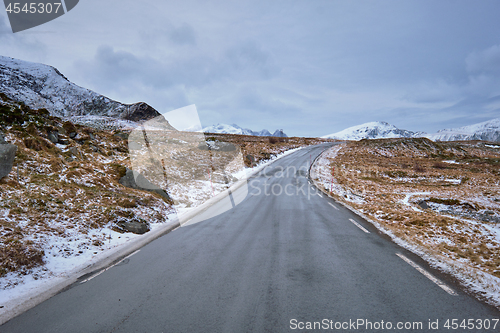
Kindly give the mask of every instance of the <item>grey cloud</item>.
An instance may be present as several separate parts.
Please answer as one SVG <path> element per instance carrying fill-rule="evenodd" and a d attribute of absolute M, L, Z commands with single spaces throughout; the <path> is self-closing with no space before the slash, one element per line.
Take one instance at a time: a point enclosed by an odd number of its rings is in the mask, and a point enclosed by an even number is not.
<path fill-rule="evenodd" d="M 92 61 L 76 61 L 76 67 L 84 69 L 85 79 L 103 87 L 112 87 L 116 89 L 123 85 L 133 86 L 138 84 L 147 86 L 154 89 L 161 89 L 183 84 L 188 87 L 203 87 L 215 81 L 229 78 L 242 80 L 251 79 L 267 79 L 276 74 L 278 70 L 272 63 L 270 55 L 255 43 L 247 43 L 229 50 L 221 57 L 210 57 L 197 54 L 191 55 L 180 52 L 169 57 L 158 59 L 148 56 L 137 56 L 131 52 L 115 50 L 112 46 L 99 46 Z"/>
<path fill-rule="evenodd" d="M 451 102 L 459 100 L 461 97 L 461 88 L 455 84 L 449 83 L 442 79 L 440 79 L 430 82 L 423 82 L 415 85 L 410 88 L 408 93 L 405 94 L 404 99 L 410 101 L 417 103 L 432 103 Z"/>
<path fill-rule="evenodd" d="M 499 46 L 500 22 L 498 18 L 500 2 L 496 0 L 473 1 L 433 0 L 388 0 L 381 2 L 276 0 L 205 1 L 193 0 L 143 3 L 129 0 L 122 0 L 117 8 L 115 1 L 99 2 L 98 7 L 79 5 L 67 15 L 50 23 L 53 34 L 11 35 L 5 15 L 0 15 L 0 54 L 33 61 L 39 60 L 56 67 L 80 84 L 122 101 L 144 100 L 160 110 L 196 103 L 205 123 L 235 122 L 242 126 L 255 128 L 283 126 L 286 133 L 308 135 L 329 134 L 364 121 L 384 120 L 408 129 L 430 131 L 441 128 L 465 125 L 499 111 L 491 99 L 500 94 Z M 43 59 L 37 59 L 42 52 L 44 45 L 47 52 Z M 117 13 L 112 19 L 104 13 Z"/>
<path fill-rule="evenodd" d="M 239 89 L 234 96 L 235 98 L 235 103 L 234 107 L 238 109 L 245 109 L 254 112 L 262 112 L 279 114 L 281 117 L 285 112 L 289 118 L 300 109 L 296 103 L 290 103 L 283 99 L 283 94 L 275 94 L 271 97 L 265 89 L 260 89 L 257 87 L 250 87 L 246 86 Z"/>
<path fill-rule="evenodd" d="M 450 124 L 457 119 L 465 119 L 465 118 L 485 120 L 489 117 L 498 117 L 498 110 L 491 107 L 492 98 L 497 98 L 500 94 L 500 45 L 494 45 L 480 51 L 474 51 L 465 56 L 463 70 L 469 75 L 465 81 L 456 81 L 440 79 L 430 82 L 423 83 L 413 86 L 410 92 L 405 95 L 405 99 L 420 104 L 446 102 L 453 102 L 451 105 L 443 107 L 437 107 L 435 112 L 445 114 L 449 117 Z"/>
<path fill-rule="evenodd" d="M 130 52 L 116 50 L 110 46 L 99 46 L 93 59 L 89 61 L 79 61 L 74 65 L 85 69 L 85 79 L 98 85 L 102 86 L 102 88 L 108 87 L 117 90 L 123 86 L 136 87 L 141 85 L 158 89 L 168 87 L 176 84 L 182 84 L 182 81 L 175 82 L 175 76 L 178 75 L 176 68 L 180 64 L 171 64 L 163 62 L 148 56 L 137 56 Z"/>
<path fill-rule="evenodd" d="M 481 96 L 484 98 L 488 98 L 500 95 L 500 45 L 494 45 L 479 52 L 477 51 L 468 55 L 465 62 L 467 71 L 469 74 L 469 81 L 464 89 L 464 93 L 474 96 Z"/>
<path fill-rule="evenodd" d="M 43 59 L 47 49 L 46 44 L 41 41 L 35 34 L 25 33 L 13 33 L 8 19 L 6 15 L 0 13 L 0 55 L 15 57 L 20 57 L 24 60 L 39 61 Z M 27 55 L 27 57 L 22 57 L 23 55 Z"/>
<path fill-rule="evenodd" d="M 263 50 L 263 47 L 252 41 L 247 41 L 231 48 L 226 53 L 226 64 L 232 69 L 234 73 L 240 73 L 245 72 L 251 76 L 256 77 L 268 78 L 279 73 L 279 68 L 274 64 L 270 53 Z"/>
<path fill-rule="evenodd" d="M 194 30 L 191 26 L 187 24 L 184 24 L 176 28 L 173 28 L 171 32 L 170 33 L 170 40 L 176 44 L 181 45 L 188 44 L 195 45 L 196 43 L 196 35 Z"/>
<path fill-rule="evenodd" d="M 0 13 L 0 38 L 4 38 L 8 36 L 12 35 L 12 30 L 10 27 L 9 22 L 7 17 L 2 13 L 1 15 Z"/>
<path fill-rule="evenodd" d="M 469 55 L 466 59 L 466 67 L 468 72 L 473 74 L 484 73 L 491 73 L 500 74 L 500 45 L 494 45 L 484 50 L 479 52 L 474 52 Z"/>

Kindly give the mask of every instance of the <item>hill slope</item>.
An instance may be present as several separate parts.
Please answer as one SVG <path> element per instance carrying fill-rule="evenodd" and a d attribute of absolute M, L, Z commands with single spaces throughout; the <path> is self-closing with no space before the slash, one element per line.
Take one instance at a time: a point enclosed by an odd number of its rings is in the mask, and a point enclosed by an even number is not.
<path fill-rule="evenodd" d="M 78 86 L 70 81 L 55 68 L 47 65 L 29 62 L 2 56 L 0 56 L 0 92 L 5 94 L 10 99 L 21 102 L 34 109 L 46 108 L 52 116 L 61 117 L 72 117 L 76 116 L 85 117 L 92 116 L 105 117 L 135 122 L 150 119 L 160 115 L 155 109 L 145 103 L 125 104 L 118 102 L 85 88 Z"/>

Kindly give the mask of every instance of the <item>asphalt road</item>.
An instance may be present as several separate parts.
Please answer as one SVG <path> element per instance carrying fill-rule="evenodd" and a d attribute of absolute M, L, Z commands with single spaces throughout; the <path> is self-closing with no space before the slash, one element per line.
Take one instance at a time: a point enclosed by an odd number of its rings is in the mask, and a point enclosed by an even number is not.
<path fill-rule="evenodd" d="M 263 172 L 249 180 L 249 195 L 233 209 L 205 221 L 179 228 L 147 245 L 128 259 L 87 281 L 83 279 L 64 291 L 1 326 L 0 332 L 261 332 L 289 332 L 307 328 L 307 322 L 320 322 L 323 328 L 341 328 L 340 332 L 494 332 L 500 330 L 500 322 L 493 331 L 494 318 L 500 318 L 500 313 L 465 293 L 446 276 L 428 267 L 422 260 L 394 244 L 371 225 L 325 196 L 319 196 L 306 177 L 310 158 L 314 159 L 325 147 L 318 146 L 304 149 L 278 160 Z M 445 329 L 444 325 L 448 319 L 458 326 L 464 320 L 474 319 L 474 329 Z M 479 321 L 489 318 L 490 330 L 478 329 Z M 430 278 L 410 264 L 416 264 L 430 274 Z M 433 324 L 438 320 L 438 330 L 429 329 L 429 319 Z M 433 276 L 446 284 L 441 287 L 432 280 Z M 420 321 L 423 329 L 403 329 L 418 325 Z M 281 169 L 289 167 L 289 173 L 280 173 Z M 363 319 L 365 325 L 353 326 L 353 322 L 361 324 Z M 388 321 L 393 327 L 387 330 Z"/>

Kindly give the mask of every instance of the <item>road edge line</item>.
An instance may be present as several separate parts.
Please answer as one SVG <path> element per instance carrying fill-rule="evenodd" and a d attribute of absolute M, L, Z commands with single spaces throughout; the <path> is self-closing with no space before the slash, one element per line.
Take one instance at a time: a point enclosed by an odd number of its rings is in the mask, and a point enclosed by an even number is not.
<path fill-rule="evenodd" d="M 351 222 L 360 229 L 366 233 L 370 233 L 369 231 L 362 226 L 356 221 L 354 219 L 350 218 L 349 221 Z"/>
<path fill-rule="evenodd" d="M 458 293 L 456 292 L 451 288 L 439 279 L 437 278 L 429 272 L 402 254 L 398 253 L 396 253 L 396 255 L 418 271 L 430 280 L 449 294 L 453 296 L 458 296 Z"/>

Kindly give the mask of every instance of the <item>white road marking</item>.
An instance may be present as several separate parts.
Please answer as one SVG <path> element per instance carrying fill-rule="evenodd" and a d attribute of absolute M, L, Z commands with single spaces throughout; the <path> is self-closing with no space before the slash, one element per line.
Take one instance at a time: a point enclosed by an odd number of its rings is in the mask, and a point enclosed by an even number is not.
<path fill-rule="evenodd" d="M 119 263 L 123 262 L 122 261 L 131 257 L 142 250 L 139 250 L 141 249 L 137 250 L 127 256 L 120 261 L 116 264 L 114 264 L 117 265 Z M 114 266 L 115 265 L 112 266 L 110 268 Z"/>
<path fill-rule="evenodd" d="M 402 259 L 421 273 L 433 282 L 444 290 L 451 295 L 456 296 L 458 295 L 454 290 L 449 287 L 444 283 L 440 280 L 435 277 L 420 266 L 402 254 L 398 253 L 395 254 Z"/>
<path fill-rule="evenodd" d="M 102 270 L 88 278 L 80 282 L 80 284 L 82 284 L 91 280 L 108 270 L 113 267 L 119 264 L 124 261 L 124 260 L 129 258 L 140 251 L 140 249 L 139 249 L 125 257 L 116 263 Z"/>
<path fill-rule="evenodd" d="M 352 219 L 348 219 L 359 228 L 366 233 L 370 233 L 370 232 L 354 220 Z"/>
<path fill-rule="evenodd" d="M 319 192 L 318 195 L 319 196 L 322 198 L 322 196 Z"/>
<path fill-rule="evenodd" d="M 88 278 L 80 282 L 80 284 L 82 284 L 89 281 L 106 271 L 106 269 L 105 269 L 103 270 L 102 270 Z"/>
<path fill-rule="evenodd" d="M 334 205 L 331 203 L 327 203 L 330 205 L 335 209 L 338 210 L 340 209 L 338 208 Z"/>

